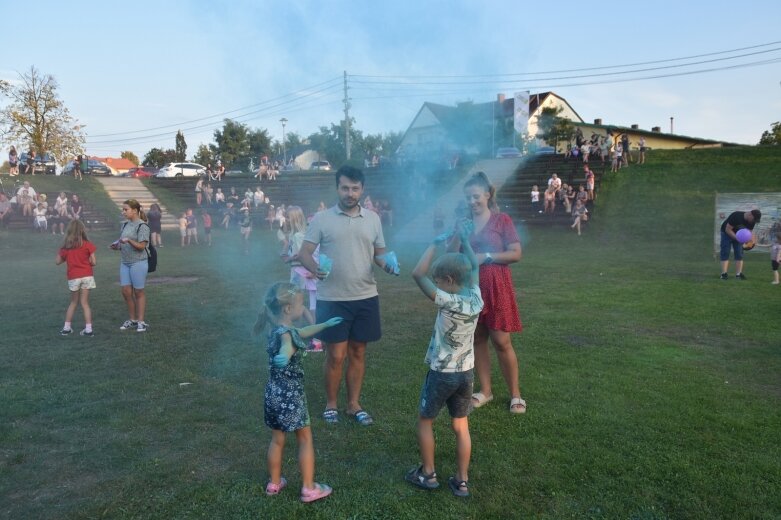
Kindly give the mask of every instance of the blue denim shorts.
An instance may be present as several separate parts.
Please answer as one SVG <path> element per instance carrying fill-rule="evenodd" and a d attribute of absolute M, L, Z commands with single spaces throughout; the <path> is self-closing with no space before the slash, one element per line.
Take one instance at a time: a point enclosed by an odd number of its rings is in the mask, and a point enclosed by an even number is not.
<path fill-rule="evenodd" d="M 146 279 L 148 272 L 148 260 L 143 260 L 129 264 L 120 263 L 120 286 L 131 286 L 135 289 L 144 289 Z"/>
<path fill-rule="evenodd" d="M 730 239 L 730 237 L 723 231 L 721 232 L 720 251 L 720 261 L 729 261 L 730 247 L 732 247 L 734 254 L 734 259 L 738 261 L 743 259 L 743 247 L 738 241 Z"/>
<path fill-rule="evenodd" d="M 429 419 L 435 418 L 443 407 L 447 405 L 449 413 L 452 418 L 462 418 L 467 416 L 473 408 L 472 398 L 474 378 L 473 369 L 463 372 L 440 372 L 429 370 L 421 393 L 419 412 L 421 417 Z"/>

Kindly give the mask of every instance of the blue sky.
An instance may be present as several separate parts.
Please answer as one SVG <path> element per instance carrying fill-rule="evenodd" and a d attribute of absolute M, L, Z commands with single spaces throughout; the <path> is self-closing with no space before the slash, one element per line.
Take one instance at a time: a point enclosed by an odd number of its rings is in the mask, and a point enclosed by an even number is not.
<path fill-rule="evenodd" d="M 669 129 L 671 115 L 675 120 L 675 133 L 752 144 L 781 116 L 781 62 L 690 75 L 597 85 L 561 86 L 586 80 L 556 80 L 551 78 L 587 72 L 531 76 L 496 79 L 500 75 L 602 67 L 678 58 L 765 44 L 780 40 L 781 1 L 727 2 L 559 2 L 550 4 L 459 0 L 375 2 L 357 1 L 234 1 L 38 2 L 27 16 L 21 4 L 0 0 L 6 29 L 11 19 L 22 28 L 25 18 L 34 20 L 27 38 L 5 38 L 0 53 L 0 78 L 12 80 L 32 65 L 57 79 L 63 101 L 87 130 L 89 154 L 118 156 L 121 150 L 132 150 L 140 157 L 152 147 L 173 147 L 176 129 L 183 128 L 191 155 L 199 143 L 208 143 L 223 114 L 244 107 L 255 107 L 229 114 L 252 127 L 267 128 L 273 137 L 281 137 L 280 117 L 288 118 L 286 129 L 305 136 L 342 118 L 342 76 L 345 69 L 350 76 L 351 114 L 363 132 L 404 131 L 423 102 L 488 101 L 530 86 L 532 92 L 551 90 L 564 97 L 587 122 L 600 117 L 605 123 Z M 648 75 L 781 59 L 781 44 L 741 52 L 764 52 L 738 59 L 644 73 Z M 356 76 L 405 76 L 391 86 L 361 83 L 370 79 Z M 718 54 L 701 60 L 729 57 Z M 470 76 L 453 80 L 441 76 Z"/>

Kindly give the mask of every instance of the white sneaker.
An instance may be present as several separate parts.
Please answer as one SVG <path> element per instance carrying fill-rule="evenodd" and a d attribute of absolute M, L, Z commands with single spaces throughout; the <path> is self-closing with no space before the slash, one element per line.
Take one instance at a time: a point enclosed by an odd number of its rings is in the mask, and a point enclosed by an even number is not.
<path fill-rule="evenodd" d="M 141 321 L 140 320 L 137 324 L 137 329 L 136 329 L 138 333 L 146 332 L 148 327 L 148 323 Z"/>
<path fill-rule="evenodd" d="M 120 330 L 127 330 L 135 328 L 137 328 L 138 322 L 130 320 L 126 320 L 120 327 Z"/>

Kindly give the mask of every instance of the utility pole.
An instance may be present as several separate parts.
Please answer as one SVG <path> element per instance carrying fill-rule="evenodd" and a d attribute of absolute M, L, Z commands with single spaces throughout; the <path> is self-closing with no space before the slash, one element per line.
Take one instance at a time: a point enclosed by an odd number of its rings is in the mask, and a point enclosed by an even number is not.
<path fill-rule="evenodd" d="M 283 168 L 287 166 L 286 148 L 285 141 L 285 129 L 286 123 L 289 121 L 284 117 L 280 119 L 280 120 L 282 127 L 282 140 L 283 162 Z"/>
<path fill-rule="evenodd" d="M 348 94 L 347 77 L 346 71 L 344 71 L 344 96 L 343 103 L 344 101 L 345 123 L 345 136 L 346 158 L 347 160 L 351 160 L 350 126 L 350 122 L 349 111 L 350 106 Z"/>

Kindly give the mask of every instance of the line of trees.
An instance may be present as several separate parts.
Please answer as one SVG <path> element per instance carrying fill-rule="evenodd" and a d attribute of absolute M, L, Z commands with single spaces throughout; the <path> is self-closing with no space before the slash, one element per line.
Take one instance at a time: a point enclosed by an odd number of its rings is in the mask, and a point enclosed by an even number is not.
<path fill-rule="evenodd" d="M 212 143 L 199 145 L 192 157 L 192 161 L 203 165 L 215 164 L 218 159 L 229 169 L 233 168 L 247 170 L 251 159 L 256 167 L 260 156 L 266 155 L 273 158 L 282 156 L 282 143 L 278 140 L 272 140 L 267 129 L 256 129 L 230 119 L 225 119 L 222 128 L 214 131 Z M 321 126 L 318 131 L 305 138 L 294 132 L 286 132 L 284 147 L 287 152 L 295 151 L 304 145 L 316 151 L 323 158 L 338 166 L 346 162 L 346 153 L 343 123 Z M 392 155 L 399 146 L 403 134 L 399 132 L 392 132 L 385 134 L 366 134 L 355 128 L 355 120 L 351 122 L 351 157 L 360 163 L 377 155 Z M 180 130 L 176 136 L 176 149 L 152 148 L 144 157 L 143 162 L 145 166 L 159 167 L 166 163 L 185 161 L 187 146 L 183 135 Z"/>

